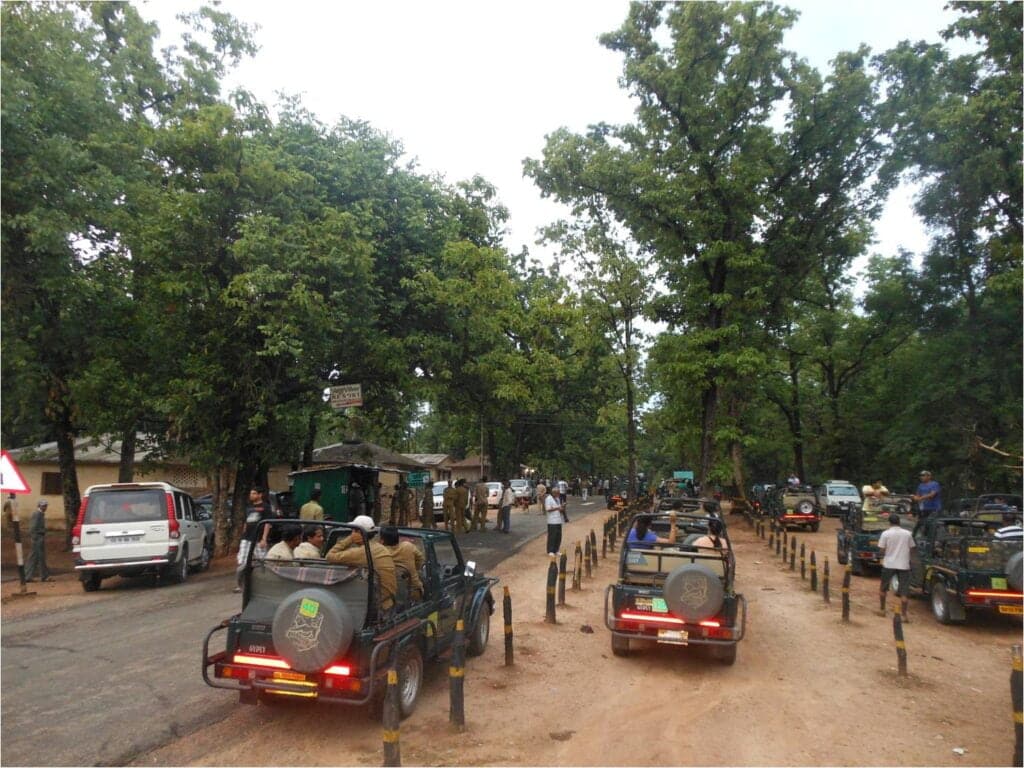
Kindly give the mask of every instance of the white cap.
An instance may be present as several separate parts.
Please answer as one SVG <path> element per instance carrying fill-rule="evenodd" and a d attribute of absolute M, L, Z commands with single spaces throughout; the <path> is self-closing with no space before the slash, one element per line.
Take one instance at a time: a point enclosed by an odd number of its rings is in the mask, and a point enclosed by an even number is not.
<path fill-rule="evenodd" d="M 359 515 L 350 522 L 351 525 L 364 531 L 365 532 L 372 532 L 375 528 L 375 524 L 372 518 L 366 515 Z"/>

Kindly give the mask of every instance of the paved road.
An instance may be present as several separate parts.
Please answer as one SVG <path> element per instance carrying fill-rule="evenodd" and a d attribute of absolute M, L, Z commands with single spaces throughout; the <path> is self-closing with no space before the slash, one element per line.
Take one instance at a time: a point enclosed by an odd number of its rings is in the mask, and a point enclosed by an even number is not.
<path fill-rule="evenodd" d="M 200 675 L 201 644 L 209 629 L 238 610 L 238 597 L 230 592 L 234 574 L 215 574 L 189 580 L 185 585 L 153 586 L 145 579 L 112 583 L 111 598 L 4 622 L 0 640 L 3 689 L 0 761 L 3 765 L 123 765 L 134 756 L 228 716 L 236 705 L 210 693 Z M 465 535 L 459 540 L 466 558 L 475 560 L 486 573 L 547 528 L 543 515 L 536 512 L 514 511 L 508 536 L 490 531 Z M 580 508 L 578 499 L 570 499 L 568 511 L 592 511 L 600 506 L 594 502 Z"/>

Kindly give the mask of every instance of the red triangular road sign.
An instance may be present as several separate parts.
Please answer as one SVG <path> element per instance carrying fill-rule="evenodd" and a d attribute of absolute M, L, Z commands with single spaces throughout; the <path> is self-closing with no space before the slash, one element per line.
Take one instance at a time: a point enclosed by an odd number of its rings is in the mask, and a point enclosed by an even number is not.
<path fill-rule="evenodd" d="M 9 455 L 7 451 L 0 451 L 0 491 L 14 493 L 31 493 L 30 489 L 14 462 Z"/>

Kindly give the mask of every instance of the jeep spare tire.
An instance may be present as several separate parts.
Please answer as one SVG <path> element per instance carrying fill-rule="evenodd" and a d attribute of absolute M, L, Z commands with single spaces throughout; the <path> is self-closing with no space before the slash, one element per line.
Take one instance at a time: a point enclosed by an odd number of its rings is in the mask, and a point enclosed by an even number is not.
<path fill-rule="evenodd" d="M 1021 591 L 1024 580 L 1024 552 L 1017 552 L 1010 557 L 1007 561 L 1005 571 L 1009 585 L 1016 591 Z"/>
<path fill-rule="evenodd" d="M 306 588 L 293 593 L 283 600 L 275 612 L 272 627 L 272 636 L 276 651 L 296 670 L 302 672 L 314 672 L 322 670 L 330 662 L 348 650 L 354 631 L 354 622 L 349 611 L 338 597 L 324 589 Z"/>
<path fill-rule="evenodd" d="M 801 514 L 808 515 L 813 514 L 814 510 L 813 504 L 810 501 L 804 500 L 799 502 L 798 506 L 798 510 Z"/>
<path fill-rule="evenodd" d="M 724 590 L 719 576 L 707 566 L 699 563 L 690 563 L 678 567 L 671 572 L 666 579 L 664 587 L 664 596 L 670 613 L 691 622 L 699 621 L 714 616 L 721 609 L 724 598 Z"/>

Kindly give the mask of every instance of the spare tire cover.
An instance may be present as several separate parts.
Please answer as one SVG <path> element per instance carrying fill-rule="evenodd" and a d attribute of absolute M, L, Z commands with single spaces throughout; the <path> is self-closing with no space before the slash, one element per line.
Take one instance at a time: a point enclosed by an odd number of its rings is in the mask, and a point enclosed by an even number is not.
<path fill-rule="evenodd" d="M 1022 582 L 1024 582 L 1024 552 L 1017 552 L 1008 559 L 1005 570 L 1008 582 L 1013 589 L 1019 591 L 1022 589 Z"/>
<path fill-rule="evenodd" d="M 688 621 L 699 621 L 715 615 L 721 608 L 724 598 L 724 589 L 719 576 L 707 566 L 699 563 L 688 563 L 673 570 L 666 579 L 664 587 L 664 595 L 669 611 L 673 614 Z"/>
<path fill-rule="evenodd" d="M 275 649 L 296 671 L 307 672 L 320 671 L 348 649 L 354 630 L 354 623 L 348 610 L 337 596 L 323 588 L 304 588 L 291 593 L 278 607 L 274 615 L 272 633 Z"/>
<path fill-rule="evenodd" d="M 804 500 L 798 503 L 798 509 L 801 514 L 811 514 L 815 511 L 813 505 L 810 501 Z"/>

